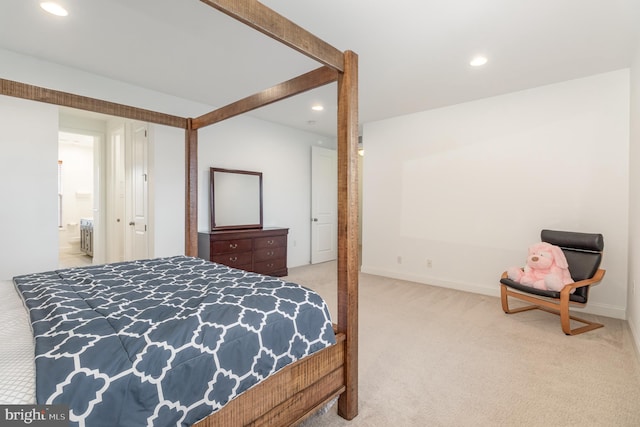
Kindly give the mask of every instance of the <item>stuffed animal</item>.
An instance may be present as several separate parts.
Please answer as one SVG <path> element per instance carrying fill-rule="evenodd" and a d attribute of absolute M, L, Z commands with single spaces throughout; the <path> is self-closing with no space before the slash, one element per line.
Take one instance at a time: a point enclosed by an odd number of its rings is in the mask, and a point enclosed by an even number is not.
<path fill-rule="evenodd" d="M 524 269 L 513 267 L 509 268 L 507 272 L 508 278 L 524 285 L 531 286 L 538 289 L 545 290 L 559 291 L 566 285 L 574 282 L 568 269 L 568 264 L 565 256 L 560 247 L 544 242 L 540 242 L 529 247 L 527 261 Z"/>

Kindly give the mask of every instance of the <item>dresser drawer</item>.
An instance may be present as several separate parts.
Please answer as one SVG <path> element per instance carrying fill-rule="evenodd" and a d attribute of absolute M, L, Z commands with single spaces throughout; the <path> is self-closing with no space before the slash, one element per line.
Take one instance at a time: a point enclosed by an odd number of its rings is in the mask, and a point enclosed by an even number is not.
<path fill-rule="evenodd" d="M 252 239 L 235 239 L 231 240 L 225 240 L 215 241 L 211 242 L 211 251 L 213 254 L 232 253 L 246 252 L 252 250 Z"/>
<path fill-rule="evenodd" d="M 255 239 L 255 249 L 269 248 L 276 247 L 286 247 L 287 241 L 287 236 L 273 236 L 271 237 L 261 237 Z"/>
<path fill-rule="evenodd" d="M 272 260 L 259 262 L 254 263 L 254 270 L 252 271 L 262 274 L 270 275 L 271 273 L 283 270 L 287 271 L 286 270 L 286 259 L 282 258 Z M 286 273 L 282 273 L 281 275 L 286 275 Z"/>
<path fill-rule="evenodd" d="M 219 254 L 211 256 L 211 261 L 226 265 L 231 267 L 243 269 L 250 269 L 252 262 L 252 252 L 243 252 L 241 253 L 237 253 Z"/>
<path fill-rule="evenodd" d="M 254 261 L 258 262 L 263 261 L 282 258 L 286 257 L 286 252 L 284 247 L 276 247 L 272 248 L 259 249 L 254 252 Z"/>
<path fill-rule="evenodd" d="M 205 259 L 235 268 L 259 273 L 271 276 L 284 276 L 288 275 L 287 262 L 287 242 L 288 228 L 268 227 L 259 229 L 219 230 L 198 233 L 198 256 Z"/>

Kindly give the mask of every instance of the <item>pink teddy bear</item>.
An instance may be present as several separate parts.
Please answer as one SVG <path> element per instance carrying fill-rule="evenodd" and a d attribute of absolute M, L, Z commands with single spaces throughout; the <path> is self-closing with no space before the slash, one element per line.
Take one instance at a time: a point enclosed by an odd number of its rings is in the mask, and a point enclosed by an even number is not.
<path fill-rule="evenodd" d="M 529 247 L 526 265 L 523 269 L 516 267 L 509 268 L 507 272 L 508 278 L 524 285 L 531 286 L 538 289 L 545 290 L 560 291 L 566 285 L 574 282 L 568 269 L 568 264 L 565 256 L 560 247 L 544 242 L 540 242 Z"/>

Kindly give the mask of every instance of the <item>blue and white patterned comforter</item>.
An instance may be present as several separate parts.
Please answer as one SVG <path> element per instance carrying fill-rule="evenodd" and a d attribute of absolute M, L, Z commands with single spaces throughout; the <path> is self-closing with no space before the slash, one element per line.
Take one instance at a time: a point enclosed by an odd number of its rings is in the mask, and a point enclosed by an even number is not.
<path fill-rule="evenodd" d="M 68 269 L 15 277 L 14 281 L 29 308 L 36 348 L 36 390 L 38 404 L 69 404 L 71 421 L 80 426 L 161 426 L 190 425 L 219 409 L 234 397 L 286 365 L 334 343 L 335 339 L 327 306 L 315 292 L 295 284 L 190 257 L 174 257 Z"/>

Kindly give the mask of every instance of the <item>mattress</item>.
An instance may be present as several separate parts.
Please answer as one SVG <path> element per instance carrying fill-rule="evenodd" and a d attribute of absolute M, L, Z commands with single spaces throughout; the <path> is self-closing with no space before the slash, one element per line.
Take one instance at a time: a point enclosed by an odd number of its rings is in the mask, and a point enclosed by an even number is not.
<path fill-rule="evenodd" d="M 190 425 L 219 409 L 236 396 L 288 364 L 335 343 L 332 325 L 326 304 L 318 294 L 307 288 L 272 277 L 251 273 L 191 257 L 179 256 L 37 273 L 13 278 L 28 308 L 35 337 L 36 398 L 39 404 L 69 404 L 71 425 L 88 426 L 163 426 Z"/>
<path fill-rule="evenodd" d="M 29 321 L 28 313 L 12 281 L 2 280 L 0 284 L 0 340 L 1 344 L 0 349 L 0 404 L 35 404 L 35 376 L 34 353 L 34 343 Z"/>

